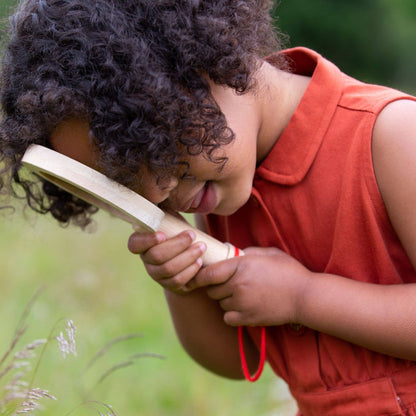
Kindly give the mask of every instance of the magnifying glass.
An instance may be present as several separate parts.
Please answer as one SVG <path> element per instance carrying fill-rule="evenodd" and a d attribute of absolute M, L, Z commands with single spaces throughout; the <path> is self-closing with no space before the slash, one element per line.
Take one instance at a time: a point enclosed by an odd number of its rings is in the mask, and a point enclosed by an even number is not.
<path fill-rule="evenodd" d="M 53 150 L 40 145 L 32 145 L 26 150 L 21 163 L 33 172 L 68 192 L 98 208 L 106 211 L 119 218 L 132 224 L 137 231 L 161 231 L 165 233 L 168 239 L 187 229 L 193 229 L 196 235 L 196 240 L 206 243 L 207 249 L 203 256 L 203 265 L 209 265 L 228 258 L 243 255 L 241 251 L 228 243 L 223 243 L 195 228 L 179 218 L 165 212 L 155 205 L 130 189 L 109 178 L 97 171 L 73 159 Z"/>

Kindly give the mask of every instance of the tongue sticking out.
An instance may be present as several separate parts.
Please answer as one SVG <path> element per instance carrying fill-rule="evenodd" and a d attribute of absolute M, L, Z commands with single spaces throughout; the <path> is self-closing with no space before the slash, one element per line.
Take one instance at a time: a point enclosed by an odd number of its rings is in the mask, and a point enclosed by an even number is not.
<path fill-rule="evenodd" d="M 197 195 L 192 203 L 191 208 L 195 213 L 204 214 L 208 214 L 212 212 L 215 208 L 217 204 L 217 198 L 215 190 L 211 182 L 207 182 L 205 185 Z"/>

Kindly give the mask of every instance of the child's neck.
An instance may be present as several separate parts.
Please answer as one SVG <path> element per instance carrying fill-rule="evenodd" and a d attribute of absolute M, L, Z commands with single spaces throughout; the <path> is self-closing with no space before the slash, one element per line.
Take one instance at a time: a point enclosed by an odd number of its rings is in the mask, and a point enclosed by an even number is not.
<path fill-rule="evenodd" d="M 262 66 L 257 77 L 258 81 L 258 89 L 255 93 L 260 107 L 260 125 L 257 143 L 257 164 L 261 163 L 271 150 L 288 124 L 310 82 L 310 77 L 303 76 L 285 72 L 277 69 L 266 62 Z"/>

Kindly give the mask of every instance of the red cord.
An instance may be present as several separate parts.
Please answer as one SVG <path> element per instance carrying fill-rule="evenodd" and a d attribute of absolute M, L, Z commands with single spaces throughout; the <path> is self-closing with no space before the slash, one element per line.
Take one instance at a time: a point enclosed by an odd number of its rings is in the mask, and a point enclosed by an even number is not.
<path fill-rule="evenodd" d="M 263 371 L 266 357 L 266 332 L 265 327 L 261 327 L 261 335 L 260 356 L 260 360 L 258 370 L 252 377 L 248 369 L 244 350 L 243 335 L 243 331 L 244 327 L 239 326 L 238 331 L 239 349 L 242 368 L 245 377 L 248 381 L 253 382 L 257 381 L 261 375 Z M 239 248 L 235 247 L 234 258 L 240 255 Z"/>
<path fill-rule="evenodd" d="M 265 362 L 266 354 L 266 332 L 265 327 L 261 327 L 261 336 L 260 357 L 259 366 L 257 371 L 252 377 L 248 369 L 244 351 L 243 338 L 243 329 L 245 328 L 240 326 L 238 329 L 240 357 L 243 371 L 245 377 L 248 381 L 253 382 L 259 379 L 263 371 Z"/>

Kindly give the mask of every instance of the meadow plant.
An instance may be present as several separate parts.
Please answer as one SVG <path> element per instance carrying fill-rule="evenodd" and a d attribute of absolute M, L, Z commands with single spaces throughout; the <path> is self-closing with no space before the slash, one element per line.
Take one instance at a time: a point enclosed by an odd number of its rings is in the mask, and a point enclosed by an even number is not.
<path fill-rule="evenodd" d="M 26 319 L 34 302 L 39 295 L 39 291 L 28 304 L 17 326 L 12 340 L 6 351 L 0 359 L 0 416 L 14 416 L 22 414 L 29 414 L 44 409 L 43 404 L 48 400 L 58 400 L 51 393 L 44 389 L 35 386 L 35 378 L 45 353 L 47 346 L 56 340 L 64 359 L 70 354 L 77 356 L 75 339 L 76 327 L 71 319 L 61 319 L 54 325 L 47 338 L 37 339 L 25 345 L 19 350 L 18 346 L 28 327 Z M 75 415 L 78 410 L 88 408 L 100 416 L 118 416 L 110 404 L 94 400 L 85 400 L 68 412 L 64 416 Z M 130 355 L 126 360 L 113 366 L 103 373 L 96 384 L 100 383 L 111 374 L 122 368 L 132 365 L 137 358 L 148 356 L 160 358 L 165 358 L 156 354 L 144 353 Z M 123 341 L 143 336 L 139 334 L 128 334 L 113 339 L 95 354 L 85 367 L 84 372 L 86 371 L 114 345 Z M 62 324 L 65 320 L 64 330 L 57 330 Z M 36 364 L 32 371 L 32 363 Z"/>
<path fill-rule="evenodd" d="M 67 324 L 65 328 L 67 335 L 67 337 L 64 336 L 63 332 L 60 332 L 59 336 L 56 337 L 60 349 L 65 359 L 66 355 L 71 353 L 75 356 L 77 355 L 76 350 L 75 334 L 76 330 L 72 320 L 67 319 Z"/>
<path fill-rule="evenodd" d="M 26 345 L 22 349 L 17 350 L 18 342 L 26 331 L 26 327 L 17 330 L 9 347 L 0 360 L 0 381 L 2 384 L 2 393 L 0 399 L 0 414 L 5 416 L 29 413 L 40 408 L 40 399 L 48 399 L 57 400 L 46 390 L 32 386 L 33 378 L 30 383 L 27 381 L 31 368 L 30 364 L 31 360 L 36 359 L 36 350 L 48 343 L 47 339 L 42 339 L 36 340 Z"/>

